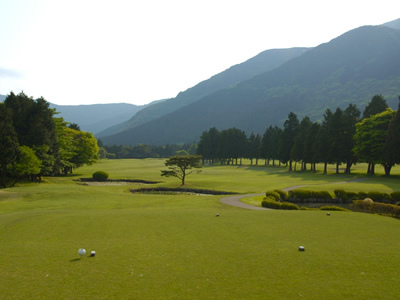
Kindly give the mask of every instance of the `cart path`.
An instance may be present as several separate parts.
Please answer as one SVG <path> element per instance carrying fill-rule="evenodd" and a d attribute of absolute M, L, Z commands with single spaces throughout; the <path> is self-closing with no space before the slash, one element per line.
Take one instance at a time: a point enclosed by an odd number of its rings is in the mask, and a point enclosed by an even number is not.
<path fill-rule="evenodd" d="M 257 196 L 261 196 L 265 194 L 266 193 L 260 193 L 256 194 L 248 194 L 238 195 L 226 197 L 220 199 L 221 202 L 227 205 L 233 206 L 246 209 L 257 210 L 271 210 L 263 207 L 259 207 L 246 204 L 242 202 L 241 201 L 242 198 L 252 197 Z"/>
<path fill-rule="evenodd" d="M 227 205 L 233 206 L 246 209 L 255 210 L 273 210 L 268 208 L 253 206 L 242 202 L 241 199 L 251 197 L 262 196 L 266 194 L 264 193 L 255 193 L 253 194 L 245 194 L 226 197 L 220 199 L 221 202 Z M 288 192 L 288 191 L 307 186 L 310 186 L 314 184 L 310 184 L 308 185 L 300 185 L 284 188 L 281 190 Z M 352 179 L 352 180 L 329 183 L 330 184 L 341 184 L 350 182 L 366 180 L 363 178 L 358 178 L 356 179 Z M 327 185 L 326 182 L 325 185 Z"/>

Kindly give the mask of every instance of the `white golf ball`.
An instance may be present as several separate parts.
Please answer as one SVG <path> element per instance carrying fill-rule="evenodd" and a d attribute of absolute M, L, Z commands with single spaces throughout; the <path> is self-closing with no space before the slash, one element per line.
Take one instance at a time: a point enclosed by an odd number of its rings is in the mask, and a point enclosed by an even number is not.
<path fill-rule="evenodd" d="M 82 256 L 86 254 L 86 250 L 84 249 L 79 249 L 78 252 L 79 255 Z"/>

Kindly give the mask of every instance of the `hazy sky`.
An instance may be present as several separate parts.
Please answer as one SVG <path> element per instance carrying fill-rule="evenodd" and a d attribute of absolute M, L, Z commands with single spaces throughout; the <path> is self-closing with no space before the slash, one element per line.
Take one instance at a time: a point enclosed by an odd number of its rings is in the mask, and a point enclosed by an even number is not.
<path fill-rule="evenodd" d="M 180 92 L 234 65 L 242 62 L 267 49 L 297 47 L 311 47 L 327 42 L 349 30 L 365 25 L 377 25 L 400 18 L 400 1 L 394 0 L 367 1 L 339 0 L 334 1 L 308 0 L 273 1 L 261 0 L 203 0 L 199 1 L 183 0 L 37 0 L 0 0 L 0 94 L 18 93 L 22 90 L 29 96 L 36 98 L 42 96 L 49 102 L 65 105 L 126 102 L 141 105 L 160 99 L 174 97 Z"/>

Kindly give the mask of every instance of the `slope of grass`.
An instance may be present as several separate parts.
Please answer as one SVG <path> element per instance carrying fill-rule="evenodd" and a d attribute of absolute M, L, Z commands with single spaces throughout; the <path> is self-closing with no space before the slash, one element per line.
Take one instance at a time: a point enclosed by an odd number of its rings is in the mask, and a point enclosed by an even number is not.
<path fill-rule="evenodd" d="M 391 218 L 350 212 L 334 212 L 328 217 L 325 212 L 311 211 L 250 211 L 223 205 L 217 196 L 151 195 L 130 194 L 127 186 L 89 186 L 77 184 L 73 179 L 85 177 L 98 170 L 108 171 L 111 179 L 130 178 L 165 181 L 159 185 L 178 186 L 179 182 L 173 178 L 161 178 L 159 170 L 163 167 L 163 160 L 127 160 L 123 161 L 102 161 L 97 165 L 79 169 L 76 175 L 65 178 L 47 178 L 45 183 L 0 190 L 0 287 L 2 299 L 71 299 L 75 298 L 92 299 L 288 299 L 296 298 L 321 299 L 397 299 L 400 295 L 397 285 L 400 244 L 399 221 Z M 319 182 L 325 184 L 337 181 L 336 175 L 290 174 L 283 169 L 254 167 L 228 167 L 205 167 L 202 174 L 188 176 L 188 184 L 198 187 L 242 192 L 259 191 L 291 185 Z M 385 178 L 368 179 L 375 189 L 379 184 L 387 191 L 392 184 L 385 184 Z M 79 257 L 77 252 L 79 248 L 96 251 L 96 257 Z M 300 244 L 306 248 L 305 252 L 297 251 Z M 351 182 L 357 186 L 366 182 Z"/>

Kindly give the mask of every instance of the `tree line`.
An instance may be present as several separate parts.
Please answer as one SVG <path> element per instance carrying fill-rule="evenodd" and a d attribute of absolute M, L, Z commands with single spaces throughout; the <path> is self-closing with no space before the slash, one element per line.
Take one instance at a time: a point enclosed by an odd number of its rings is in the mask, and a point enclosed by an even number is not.
<path fill-rule="evenodd" d="M 140 159 L 145 158 L 166 158 L 177 155 L 192 155 L 196 154 L 197 144 L 195 143 L 179 145 L 175 144 L 169 144 L 162 146 L 150 145 L 144 144 L 140 144 L 132 146 L 128 145 L 104 145 L 100 138 L 98 141 L 98 146 L 100 147 L 99 158 L 119 159 L 134 158 Z"/>
<path fill-rule="evenodd" d="M 13 186 L 16 182 L 28 179 L 32 181 L 40 180 L 42 176 L 52 176 L 70 173 L 73 169 L 86 164 L 91 164 L 98 160 L 98 149 L 97 142 L 92 133 L 81 131 L 77 124 L 70 124 L 60 117 L 56 117 L 57 113 L 55 109 L 49 108 L 49 103 L 42 97 L 35 100 L 22 92 L 16 96 L 12 91 L 0 105 L 0 178 L 2 187 Z"/>
<path fill-rule="evenodd" d="M 291 112 L 281 128 L 277 126 L 269 126 L 262 135 L 251 133 L 249 137 L 240 129 L 232 128 L 219 131 L 215 127 L 203 132 L 198 143 L 197 154 L 202 155 L 204 163 L 212 164 L 217 162 L 222 164 L 241 163 L 242 158 L 250 159 L 252 163 L 258 164 L 259 159 L 265 159 L 265 164 L 287 164 L 290 171 L 297 169 L 297 164 L 301 170 L 307 170 L 308 166 L 316 173 L 316 163 L 323 163 L 324 167 L 323 173 L 327 174 L 327 164 L 336 164 L 336 173 L 339 173 L 341 164 L 345 164 L 344 172 L 349 174 L 352 164 L 359 162 L 368 162 L 368 174 L 375 174 L 375 164 L 380 164 L 384 167 L 386 175 L 390 175 L 391 168 L 396 164 L 400 163 L 400 103 L 397 112 L 390 109 L 382 95 L 375 95 L 367 105 L 362 116 L 360 111 L 355 105 L 351 104 L 345 109 L 338 108 L 334 111 L 327 109 L 321 122 L 312 122 L 308 116 L 299 120 L 296 114 Z"/>

